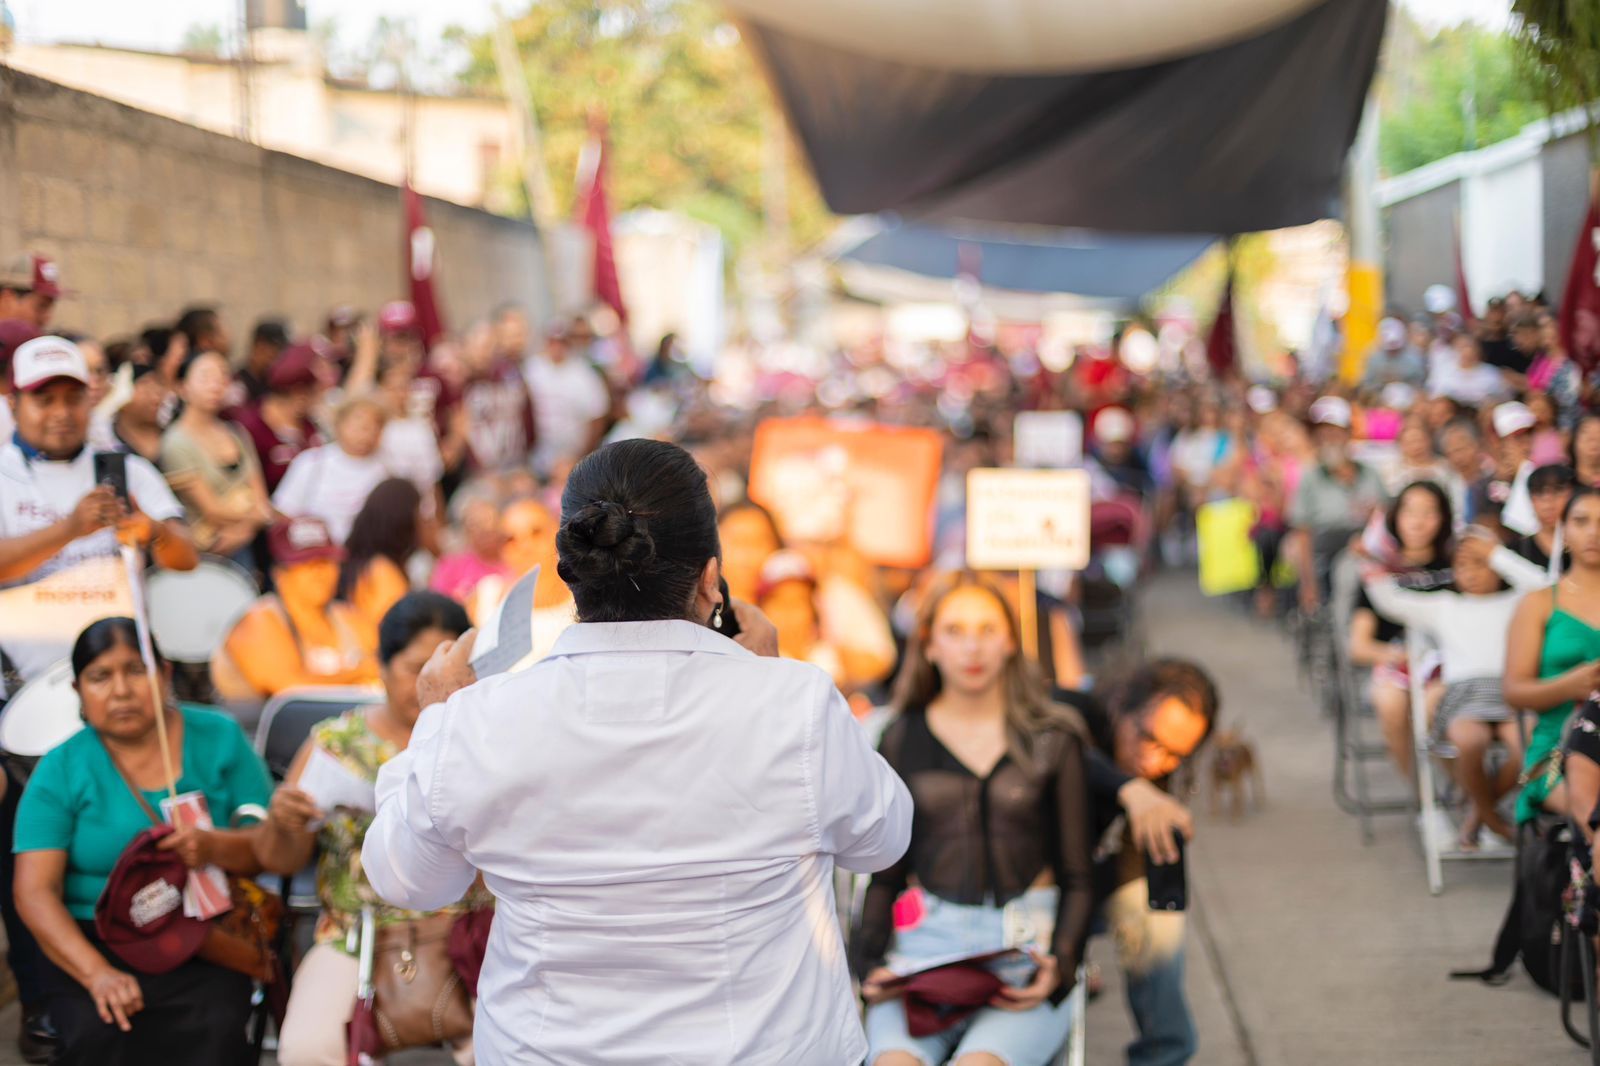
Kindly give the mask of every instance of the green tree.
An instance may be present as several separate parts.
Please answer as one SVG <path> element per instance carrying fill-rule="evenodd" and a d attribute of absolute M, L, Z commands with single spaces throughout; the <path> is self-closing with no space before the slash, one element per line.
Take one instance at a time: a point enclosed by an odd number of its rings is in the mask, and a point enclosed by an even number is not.
<path fill-rule="evenodd" d="M 717 227 L 735 251 L 760 239 L 765 223 L 762 195 L 763 143 L 767 124 L 778 116 L 764 80 L 736 30 L 708 0 L 538 0 L 512 21 L 544 141 L 545 163 L 559 210 L 571 209 L 578 159 L 587 139 L 590 114 L 603 114 L 609 126 L 609 190 L 615 212 L 646 206 L 679 211 Z M 791 150 L 787 185 L 792 239 L 805 245 L 826 233 L 829 217 L 810 177 Z M 452 39 L 466 50 L 460 81 L 469 89 L 500 91 L 491 36 L 453 32 Z"/>
<path fill-rule="evenodd" d="M 216 24 L 197 24 L 189 25 L 182 38 L 180 44 L 180 51 L 191 54 L 218 56 L 224 54 L 225 38 L 222 28 Z"/>
<path fill-rule="evenodd" d="M 1378 90 L 1380 106 L 1380 166 L 1387 175 L 1401 173 L 1455 153 L 1481 147 L 1512 137 L 1546 112 L 1539 91 L 1524 77 L 1516 43 L 1510 36 L 1469 23 L 1428 34 L 1402 9 L 1397 7 L 1382 61 Z"/>
<path fill-rule="evenodd" d="M 1553 113 L 1593 104 L 1600 99 L 1600 5 L 1593 0 L 1512 0 L 1517 38 L 1521 45 L 1527 79 Z M 1596 132 L 1592 121 L 1590 127 L 1592 143 Z"/>

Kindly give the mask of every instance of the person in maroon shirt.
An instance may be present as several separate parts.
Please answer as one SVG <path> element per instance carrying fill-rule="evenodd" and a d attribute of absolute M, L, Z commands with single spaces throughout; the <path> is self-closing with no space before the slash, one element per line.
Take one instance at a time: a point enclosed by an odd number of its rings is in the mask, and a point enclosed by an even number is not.
<path fill-rule="evenodd" d="M 310 344 L 301 343 L 289 347 L 269 369 L 265 378 L 266 391 L 258 404 L 233 411 L 231 418 L 248 436 L 256 448 L 269 494 L 275 490 L 293 459 L 303 451 L 324 443 L 309 416 L 324 385 L 319 356 Z"/>

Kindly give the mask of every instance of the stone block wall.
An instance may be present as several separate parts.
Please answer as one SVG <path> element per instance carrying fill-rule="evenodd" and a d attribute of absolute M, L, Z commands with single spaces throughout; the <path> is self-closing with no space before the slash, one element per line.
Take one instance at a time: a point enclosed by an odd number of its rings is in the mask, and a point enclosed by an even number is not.
<path fill-rule="evenodd" d="M 253 322 L 264 313 L 285 316 L 298 334 L 318 329 L 329 307 L 346 303 L 373 310 L 384 301 L 407 296 L 402 273 L 403 210 L 399 188 L 183 124 L 0 66 L 0 257 L 31 249 L 57 258 L 65 287 L 77 294 L 59 304 L 54 325 L 105 337 L 132 332 L 151 322 L 171 321 L 186 303 L 217 303 L 240 354 Z M 521 302 L 537 321 L 546 311 L 549 289 L 540 237 L 532 224 L 429 198 L 426 209 L 439 248 L 438 284 L 448 327 L 458 331 L 505 300 Z"/>

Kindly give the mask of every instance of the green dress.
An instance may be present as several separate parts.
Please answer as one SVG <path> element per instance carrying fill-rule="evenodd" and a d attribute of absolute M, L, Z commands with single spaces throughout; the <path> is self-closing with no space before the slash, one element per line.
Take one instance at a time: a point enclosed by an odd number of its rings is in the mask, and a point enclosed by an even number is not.
<path fill-rule="evenodd" d="M 314 939 L 320 944 L 329 944 L 353 954 L 357 948 L 356 937 L 363 907 L 372 906 L 379 924 L 418 919 L 427 915 L 391 906 L 379 899 L 368 882 L 361 864 L 362 845 L 373 816 L 341 807 L 330 812 L 319 834 L 318 894 L 322 907 Z M 357 708 L 314 726 L 310 739 L 347 768 L 375 783 L 380 767 L 399 753 L 398 747 L 371 731 L 364 708 Z M 478 879 L 460 902 L 435 913 L 457 914 L 493 905 L 493 896 Z"/>
<path fill-rule="evenodd" d="M 1540 713 L 1525 755 L 1524 776 L 1530 775 L 1518 798 L 1516 816 L 1519 824 L 1533 820 L 1540 812 L 1544 800 L 1560 781 L 1559 761 L 1549 758 L 1560 746 L 1567 721 L 1575 705 L 1569 702 Z M 1600 631 L 1560 608 L 1556 600 L 1558 592 L 1552 588 L 1552 612 L 1546 626 L 1540 660 L 1539 680 L 1552 679 L 1584 663 L 1600 658 Z M 1533 773 L 1547 759 L 1550 763 L 1545 772 Z"/>

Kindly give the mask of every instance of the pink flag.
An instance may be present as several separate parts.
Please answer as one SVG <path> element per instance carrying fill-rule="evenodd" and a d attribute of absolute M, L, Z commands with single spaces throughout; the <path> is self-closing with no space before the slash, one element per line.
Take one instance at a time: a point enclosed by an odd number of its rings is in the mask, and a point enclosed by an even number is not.
<path fill-rule="evenodd" d="M 411 301 L 416 311 L 418 327 L 425 347 L 430 350 L 446 330 L 435 291 L 434 282 L 437 266 L 437 255 L 434 233 L 427 223 L 422 198 L 408 182 L 404 186 L 405 218 L 405 237 L 403 255 Z"/>
<path fill-rule="evenodd" d="M 1569 355 L 1586 371 L 1600 364 L 1600 200 L 1591 198 L 1589 209 L 1578 236 L 1560 309 L 1559 322 L 1560 335 Z"/>

